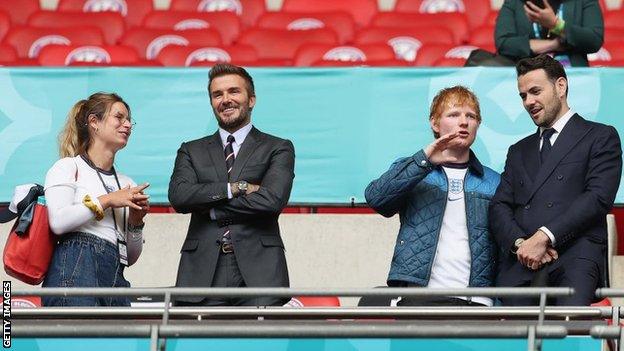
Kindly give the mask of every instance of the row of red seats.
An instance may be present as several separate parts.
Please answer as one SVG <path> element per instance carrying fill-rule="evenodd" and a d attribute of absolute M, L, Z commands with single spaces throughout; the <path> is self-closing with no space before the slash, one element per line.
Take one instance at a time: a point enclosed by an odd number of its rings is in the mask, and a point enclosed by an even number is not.
<path fill-rule="evenodd" d="M 424 13 L 457 12 L 470 13 L 469 19 L 472 29 L 482 25 L 492 10 L 490 0 L 397 0 L 392 11 L 399 12 Z M 312 1 L 304 0 L 284 0 L 280 11 L 291 12 L 320 12 L 343 11 L 349 13 L 356 21 L 361 28 L 370 24 L 370 19 L 379 11 L 377 0 L 316 0 Z M 112 11 L 122 13 L 130 27 L 140 25 L 147 14 L 155 9 L 153 0 L 59 0 L 56 10 L 61 11 L 68 11 L 91 12 Z M 229 11 L 239 14 L 244 25 L 249 26 L 255 25 L 258 18 L 267 11 L 264 0 L 171 0 L 168 10 L 179 11 L 209 12 L 216 11 Z M 39 0 L 20 0 L 18 1 L 0 1 L 0 10 L 10 11 L 16 24 L 24 24 L 30 15 L 40 9 Z M 599 0 L 604 13 L 608 11 L 605 0 Z"/>
<path fill-rule="evenodd" d="M 377 0 L 316 0 L 312 1 L 304 0 L 284 0 L 280 11 L 287 12 L 323 12 L 342 11 L 351 15 L 359 27 L 367 26 L 375 14 L 379 12 Z M 470 13 L 470 19 L 471 27 L 476 27 L 482 24 L 492 9 L 489 0 L 397 0 L 393 11 L 402 12 L 433 13 L 438 12 L 463 12 Z M 153 0 L 59 0 L 57 7 L 58 11 L 98 12 L 105 11 L 112 11 L 122 13 L 129 26 L 137 26 L 141 24 L 148 13 L 154 10 Z M 168 10 L 201 12 L 228 11 L 238 14 L 245 26 L 254 26 L 262 14 L 267 12 L 265 0 L 172 0 Z M 0 1 L 0 10 L 10 10 L 15 24 L 25 24 L 30 15 L 40 9 L 39 0 L 20 0 L 19 2 L 11 1 Z"/>
<path fill-rule="evenodd" d="M 36 60 L 21 61 L 22 65 L 61 66 L 112 66 L 209 66 L 217 62 L 230 62 L 245 66 L 462 66 L 470 53 L 476 46 L 464 45 L 458 46 L 451 44 L 426 44 L 414 49 L 414 59 L 410 61 L 397 59 L 395 52 L 390 46 L 383 44 L 367 44 L 348 46 L 338 46 L 331 44 L 303 44 L 296 50 L 292 59 L 261 59 L 253 46 L 239 44 L 234 46 L 188 46 L 170 45 L 161 49 L 153 60 L 146 60 L 140 57 L 133 48 L 125 46 L 88 46 L 48 45 L 41 49 Z M 617 42 L 605 46 L 598 52 L 589 56 L 591 66 L 624 66 L 624 42 Z M 12 46 L 0 45 L 0 63 L 14 60 L 20 64 L 20 60 Z M 491 51 L 491 47 L 481 46 Z"/>
<path fill-rule="evenodd" d="M 0 2 L 0 42 L 6 33 L 10 25 L 27 25 L 37 27 L 57 27 L 81 25 L 95 25 L 102 29 L 109 45 L 114 44 L 123 34 L 126 29 L 138 26 L 163 29 L 216 28 L 221 34 L 226 42 L 234 40 L 244 25 L 244 18 L 235 11 L 199 11 L 193 6 L 182 7 L 183 0 L 173 1 L 172 6 L 173 10 L 161 11 L 150 10 L 145 13 L 141 12 L 140 22 L 129 21 L 123 7 L 112 7 L 98 8 L 82 12 L 90 8 L 76 6 L 83 1 L 85 6 L 95 1 L 105 1 L 110 7 L 110 2 L 126 0 L 61 0 L 59 7 L 64 11 L 41 11 L 26 7 L 28 11 L 21 15 L 14 9 L 3 9 L 9 2 Z M 320 12 L 308 10 L 294 6 L 296 0 L 286 0 L 285 6 L 286 10 L 275 12 L 255 11 L 259 13 L 253 23 L 259 28 L 289 29 L 293 30 L 326 27 L 334 29 L 342 43 L 347 43 L 351 40 L 356 29 L 367 26 L 428 26 L 432 25 L 446 27 L 460 41 L 467 39 L 467 33 L 482 26 L 494 26 L 497 12 L 486 6 L 490 0 L 471 0 L 471 4 L 483 15 L 476 16 L 472 11 L 467 15 L 461 1 L 456 6 L 456 11 L 448 11 L 454 8 L 441 9 L 432 7 L 432 11 L 414 11 L 419 1 L 398 1 L 396 8 L 403 9 L 392 12 L 374 13 L 372 17 L 367 17 L 365 26 L 358 22 L 357 12 L 352 13 L 342 8 Z M 624 27 L 624 9 L 605 12 L 605 24 L 608 29 Z M 434 4 L 438 1 L 448 5 L 448 0 L 429 0 L 421 3 L 421 7 L 429 3 Z M 136 5 L 148 0 L 134 0 L 130 4 Z M 120 11 L 94 11 L 100 9 L 109 10 L 116 9 Z"/>
<path fill-rule="evenodd" d="M 0 63 L 11 64 L 12 59 L 19 65 L 66 66 L 210 66 L 217 62 L 230 62 L 245 66 L 445 66 L 462 66 L 471 51 L 478 47 L 466 45 L 459 46 L 446 44 L 425 44 L 418 48 L 418 54 L 413 61 L 397 59 L 391 47 L 385 44 L 367 44 L 348 46 L 337 46 L 333 44 L 308 44 L 300 46 L 294 53 L 292 59 L 268 58 L 261 58 L 254 47 L 241 44 L 233 46 L 190 46 L 170 45 L 161 49 L 153 60 L 146 60 L 140 57 L 132 47 L 125 46 L 63 45 L 47 45 L 40 50 L 37 59 L 25 60 L 19 58 L 12 46 L 0 45 Z"/>
<path fill-rule="evenodd" d="M 162 48 L 169 45 L 214 46 L 230 46 L 234 43 L 253 46 L 258 59 L 246 61 L 280 65 L 298 65 L 299 60 L 295 60 L 294 54 L 300 46 L 306 43 L 326 44 L 334 46 L 352 42 L 359 46 L 371 44 L 388 44 L 393 48 L 397 59 L 415 62 L 419 46 L 431 44 L 457 45 L 465 42 L 493 50 L 493 23 L 496 17 L 489 15 L 486 25 L 470 31 L 467 18 L 461 13 L 420 14 L 416 13 L 378 13 L 372 20 L 374 27 L 355 30 L 353 19 L 345 12 L 299 14 L 280 12 L 263 14 L 258 21 L 258 27 L 246 31 L 238 38 L 241 27 L 237 14 L 226 12 L 183 12 L 157 11 L 148 13 L 143 22 L 146 27 L 169 29 L 151 29 L 133 28 L 124 32 L 124 20 L 119 12 L 73 13 L 36 11 L 30 15 L 27 23 L 38 28 L 14 27 L 7 33 L 4 43 L 16 48 L 21 61 L 12 64 L 29 64 L 27 58 L 35 59 L 42 47 L 50 44 L 109 45 L 120 44 L 133 47 L 138 53 L 141 60 L 154 60 Z M 351 49 L 352 57 L 344 53 L 350 50 L 341 49 L 339 61 L 362 61 L 362 54 Z M 606 39 L 607 43 L 624 40 L 624 29 L 607 31 Z M 616 60 L 620 59 L 609 54 L 612 50 L 603 48 L 601 56 Z M 75 27 L 86 24 L 100 27 L 81 28 Z M 2 22 L 0 17 L 0 39 L 2 35 Z M 0 62 L 11 61 L 0 57 Z M 49 29 L 56 26 L 61 28 Z M 190 29 L 183 31 L 173 30 Z"/>

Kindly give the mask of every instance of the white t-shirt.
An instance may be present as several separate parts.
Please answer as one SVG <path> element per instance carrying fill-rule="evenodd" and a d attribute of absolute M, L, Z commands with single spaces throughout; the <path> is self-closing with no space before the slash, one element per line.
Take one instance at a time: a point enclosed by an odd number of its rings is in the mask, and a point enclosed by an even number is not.
<path fill-rule="evenodd" d="M 448 197 L 440 231 L 435 255 L 428 287 L 433 288 L 468 288 L 471 269 L 471 256 L 469 244 L 469 237 L 467 227 L 464 188 L 464 180 L 468 168 L 459 168 L 443 167 L 448 183 Z M 492 300 L 484 297 L 472 297 L 471 300 L 488 306 L 492 306 Z M 457 296 L 467 301 L 468 297 Z"/>
<path fill-rule="evenodd" d="M 95 168 L 91 167 L 81 156 L 61 158 L 48 171 L 45 182 L 45 195 L 50 227 L 53 232 L 58 235 L 73 232 L 82 232 L 89 233 L 108 241 L 117 246 L 117 239 L 116 228 L 112 213 L 113 209 L 109 208 L 104 211 L 105 217 L 100 221 L 95 220 L 94 213 L 83 204 L 83 199 L 87 194 L 99 205 L 97 198 L 107 193 L 101 181 Z M 126 225 L 123 224 L 124 214 L 124 208 L 114 209 L 117 222 L 117 227 L 126 237 L 128 252 L 128 260 L 131 265 L 136 261 L 142 250 L 142 233 L 124 233 L 129 215 L 129 209 L 125 208 Z M 119 190 L 119 187 L 112 172 L 99 171 L 102 179 L 111 192 Z M 117 173 L 121 187 L 136 186 L 135 182 L 125 175 Z"/>

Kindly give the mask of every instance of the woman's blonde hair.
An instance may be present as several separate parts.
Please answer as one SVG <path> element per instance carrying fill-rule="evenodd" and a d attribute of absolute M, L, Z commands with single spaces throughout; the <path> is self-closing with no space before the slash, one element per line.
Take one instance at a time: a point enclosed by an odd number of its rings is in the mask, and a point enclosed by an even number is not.
<path fill-rule="evenodd" d="M 113 104 L 117 102 L 123 103 L 128 111 L 128 117 L 130 117 L 130 109 L 127 103 L 118 95 L 114 93 L 109 93 L 99 92 L 91 95 L 88 99 L 78 101 L 72 108 L 69 113 L 64 127 L 59 136 L 59 151 L 61 157 L 73 157 L 85 153 L 90 145 L 92 138 L 89 129 L 89 116 L 94 115 L 100 121 L 104 119 Z"/>

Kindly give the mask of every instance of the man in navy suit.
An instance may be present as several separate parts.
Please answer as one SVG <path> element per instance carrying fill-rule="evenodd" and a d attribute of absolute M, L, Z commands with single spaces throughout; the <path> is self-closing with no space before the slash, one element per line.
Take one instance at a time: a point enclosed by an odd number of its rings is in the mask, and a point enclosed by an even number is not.
<path fill-rule="evenodd" d="M 537 132 L 510 146 L 500 184 L 491 202 L 489 220 L 492 233 L 500 248 L 500 259 L 496 285 L 508 287 L 531 286 L 537 276 L 543 277 L 543 284 L 549 286 L 573 287 L 576 292 L 573 296 L 554 299 L 555 305 L 588 305 L 593 302 L 595 289 L 601 285 L 605 274 L 607 237 L 606 215 L 612 207 L 620 181 L 622 164 L 620 139 L 614 127 L 586 120 L 571 110 L 567 103 L 568 83 L 564 69 L 559 62 L 546 55 L 520 60 L 516 66 L 519 93 L 525 108 L 538 128 Z M 520 298 L 506 298 L 502 303 L 510 305 L 525 305 L 535 303 L 534 299 Z"/>

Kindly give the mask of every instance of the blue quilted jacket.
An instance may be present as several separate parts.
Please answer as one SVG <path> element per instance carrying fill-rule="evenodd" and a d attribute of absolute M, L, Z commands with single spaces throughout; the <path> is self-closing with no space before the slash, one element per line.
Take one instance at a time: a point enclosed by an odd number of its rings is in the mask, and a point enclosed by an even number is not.
<path fill-rule="evenodd" d="M 371 182 L 364 193 L 369 206 L 385 217 L 390 217 L 397 213 L 400 213 L 400 229 L 398 234 L 388 279 L 388 286 L 395 286 L 402 282 L 414 283 L 418 286 L 427 286 L 429 281 L 437 245 L 447 198 L 447 178 L 442 168 L 432 165 L 422 150 L 411 157 L 402 158 L 393 163 L 388 171 L 379 178 Z M 468 170 L 464 183 L 467 222 L 471 257 L 471 271 L 469 281 L 469 287 L 488 287 L 493 285 L 496 265 L 496 251 L 495 244 L 488 229 L 488 209 L 489 203 L 500 181 L 500 174 L 482 165 L 471 151 Z"/>

